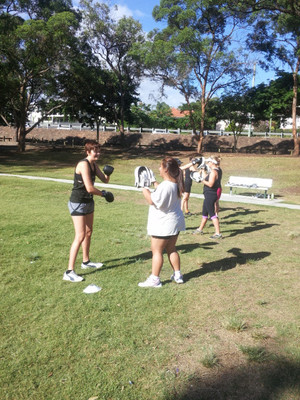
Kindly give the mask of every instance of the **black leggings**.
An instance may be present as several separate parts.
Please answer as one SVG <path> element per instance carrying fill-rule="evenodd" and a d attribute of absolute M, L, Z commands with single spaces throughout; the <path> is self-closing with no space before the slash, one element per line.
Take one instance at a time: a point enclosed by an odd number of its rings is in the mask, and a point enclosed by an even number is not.
<path fill-rule="evenodd" d="M 204 200 L 203 205 L 202 214 L 204 217 L 208 217 L 209 214 L 210 218 L 216 217 L 215 216 L 215 204 L 217 200 L 217 193 L 215 192 L 208 192 L 204 194 Z"/>

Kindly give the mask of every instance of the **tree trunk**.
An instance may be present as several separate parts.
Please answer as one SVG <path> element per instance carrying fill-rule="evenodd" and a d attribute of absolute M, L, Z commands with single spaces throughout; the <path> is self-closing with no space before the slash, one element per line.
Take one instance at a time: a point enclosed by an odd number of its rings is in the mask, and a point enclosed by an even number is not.
<path fill-rule="evenodd" d="M 24 128 L 20 127 L 18 141 L 18 151 L 20 152 L 24 152 L 25 150 L 25 146 L 26 130 Z"/>
<path fill-rule="evenodd" d="M 237 142 L 238 138 L 236 132 L 233 132 L 234 136 L 234 139 L 233 144 L 234 142 L 233 147 L 233 152 L 236 152 L 237 150 Z"/>
<path fill-rule="evenodd" d="M 202 95 L 201 104 L 201 115 L 200 128 L 200 132 L 197 149 L 197 153 L 200 154 L 202 153 L 202 148 L 204 136 L 204 129 L 205 111 L 206 105 Z"/>
<path fill-rule="evenodd" d="M 297 104 L 298 84 L 298 77 L 299 63 L 299 59 L 298 61 L 296 70 L 297 71 L 293 73 L 293 92 L 292 113 L 292 124 L 293 128 L 292 129 L 294 144 L 293 156 L 299 156 L 300 147 L 299 144 L 299 139 L 297 136 L 297 125 L 296 121 L 297 115 Z"/>
<path fill-rule="evenodd" d="M 294 137 L 294 145 L 293 156 L 299 156 L 300 152 L 300 138 Z"/>
<path fill-rule="evenodd" d="M 100 123 L 96 118 L 96 122 L 97 136 L 97 141 L 99 144 L 100 134 L 99 132 L 100 128 Z"/>
<path fill-rule="evenodd" d="M 200 154 L 202 153 L 203 140 L 204 138 L 203 139 L 203 134 L 200 130 L 200 133 L 198 141 L 197 149 L 197 153 Z"/>

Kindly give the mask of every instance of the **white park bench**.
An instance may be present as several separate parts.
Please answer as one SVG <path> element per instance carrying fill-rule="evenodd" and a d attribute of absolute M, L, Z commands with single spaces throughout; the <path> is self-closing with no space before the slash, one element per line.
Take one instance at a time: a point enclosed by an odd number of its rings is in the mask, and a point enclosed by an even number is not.
<path fill-rule="evenodd" d="M 260 191 L 264 191 L 264 198 L 267 198 L 267 192 L 272 186 L 273 180 L 271 179 L 255 178 L 246 177 L 230 176 L 228 182 L 225 186 L 229 187 L 230 189 L 230 195 L 232 195 L 232 188 L 237 188 L 250 189 Z"/>

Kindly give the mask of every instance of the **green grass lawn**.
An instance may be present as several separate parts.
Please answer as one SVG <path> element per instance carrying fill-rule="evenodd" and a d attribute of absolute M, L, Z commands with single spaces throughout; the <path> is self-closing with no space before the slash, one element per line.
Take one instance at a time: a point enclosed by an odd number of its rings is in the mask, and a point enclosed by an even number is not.
<path fill-rule="evenodd" d="M 146 234 L 148 206 L 139 192 L 114 190 L 115 202 L 110 204 L 97 197 L 91 256 L 93 260 L 104 262 L 104 267 L 97 271 L 82 271 L 86 281 L 76 284 L 62 281 L 74 232 L 67 206 L 71 185 L 63 183 L 36 181 L 0 176 L 0 216 L 1 313 L 0 368 L 1 399 L 31 400 L 146 399 L 173 400 L 242 399 L 295 400 L 300 398 L 300 360 L 299 337 L 300 330 L 299 283 L 300 211 L 270 207 L 221 202 L 220 223 L 224 238 L 217 242 L 209 238 L 214 228 L 208 223 L 203 237 L 190 234 L 200 223 L 202 200 L 191 198 L 190 208 L 194 215 L 186 219 L 187 231 L 181 234 L 178 243 L 185 280 L 185 285 L 177 285 L 170 281 L 171 270 L 166 259 L 162 274 L 163 287 L 159 289 L 142 289 L 136 285 L 151 272 L 150 241 Z M 287 157 L 237 156 L 230 155 L 221 160 L 225 177 L 234 174 L 274 178 L 274 193 L 286 201 L 299 204 L 299 160 Z M 77 152 L 29 152 L 24 154 L 0 156 L 0 172 L 72 179 L 75 164 L 82 156 Z M 135 156 L 107 153 L 101 162 L 116 166 L 110 183 L 134 184 L 133 170 L 136 165 L 147 165 L 157 171 L 161 155 Z M 83 289 L 92 282 L 103 289 L 95 294 L 84 294 Z M 193 191 L 201 193 L 201 185 L 193 184 Z M 81 274 L 79 254 L 76 271 Z M 179 155 L 186 162 L 185 155 Z"/>

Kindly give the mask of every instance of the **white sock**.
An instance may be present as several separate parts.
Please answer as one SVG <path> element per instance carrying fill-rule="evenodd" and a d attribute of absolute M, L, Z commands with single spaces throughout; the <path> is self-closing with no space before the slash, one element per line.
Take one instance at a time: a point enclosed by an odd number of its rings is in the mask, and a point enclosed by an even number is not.
<path fill-rule="evenodd" d="M 175 271 L 175 277 L 180 277 L 181 275 L 181 271 L 179 270 L 180 271 Z"/>
<path fill-rule="evenodd" d="M 154 281 L 156 282 L 161 279 L 159 277 L 152 274 L 151 275 L 151 276 L 153 280 Z"/>

